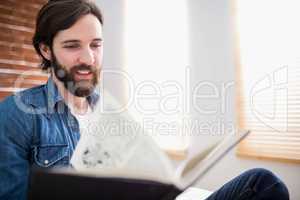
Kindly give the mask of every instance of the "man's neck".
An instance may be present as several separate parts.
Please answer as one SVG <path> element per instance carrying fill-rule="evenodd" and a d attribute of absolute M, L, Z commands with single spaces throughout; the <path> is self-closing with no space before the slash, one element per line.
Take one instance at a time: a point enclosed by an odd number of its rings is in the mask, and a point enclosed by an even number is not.
<path fill-rule="evenodd" d="M 56 78 L 54 74 L 52 74 L 52 78 L 58 89 L 58 91 L 64 100 L 66 104 L 67 105 L 73 109 L 73 111 L 77 114 L 81 114 L 81 115 L 86 113 L 88 109 L 88 102 L 86 98 L 87 97 L 78 97 L 69 92 L 65 87 L 63 83 Z"/>

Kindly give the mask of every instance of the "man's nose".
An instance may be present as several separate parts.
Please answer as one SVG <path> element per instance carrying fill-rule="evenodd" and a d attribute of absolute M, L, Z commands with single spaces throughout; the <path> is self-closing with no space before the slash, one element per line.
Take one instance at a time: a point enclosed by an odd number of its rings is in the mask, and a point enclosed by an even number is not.
<path fill-rule="evenodd" d="M 81 53 L 79 58 L 79 62 L 82 64 L 91 65 L 93 65 L 95 60 L 93 52 L 90 48 L 86 48 L 88 49 L 83 49 Z"/>

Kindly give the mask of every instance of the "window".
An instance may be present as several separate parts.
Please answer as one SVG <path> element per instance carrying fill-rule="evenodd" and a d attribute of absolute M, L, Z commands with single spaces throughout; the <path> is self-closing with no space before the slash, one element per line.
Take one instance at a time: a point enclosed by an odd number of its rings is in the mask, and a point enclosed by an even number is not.
<path fill-rule="evenodd" d="M 297 1 L 289 0 L 277 0 L 279 1 L 266 0 L 262 1 L 258 0 L 236 0 L 237 22 L 239 42 L 239 53 L 240 59 L 238 67 L 238 91 L 237 106 L 239 127 L 245 129 L 250 129 L 252 132 L 248 138 L 238 146 L 238 155 L 272 159 L 285 161 L 300 162 L 300 70 L 299 66 L 300 62 L 300 28 L 297 23 L 300 16 L 298 10 L 299 6 Z"/>
<path fill-rule="evenodd" d="M 135 110 L 137 115 L 139 115 L 145 128 L 154 139 L 159 144 L 161 148 L 175 152 L 179 152 L 187 148 L 187 138 L 180 133 L 180 122 L 184 118 L 183 103 L 185 97 L 184 92 L 185 77 L 187 65 L 188 50 L 187 19 L 187 6 L 185 0 L 166 0 L 162 1 L 158 0 L 148 0 L 138 1 L 128 0 L 126 3 L 125 21 L 126 29 L 125 39 L 126 45 L 126 70 L 132 82 L 131 88 L 132 93 L 128 95 L 132 98 L 131 110 Z"/>

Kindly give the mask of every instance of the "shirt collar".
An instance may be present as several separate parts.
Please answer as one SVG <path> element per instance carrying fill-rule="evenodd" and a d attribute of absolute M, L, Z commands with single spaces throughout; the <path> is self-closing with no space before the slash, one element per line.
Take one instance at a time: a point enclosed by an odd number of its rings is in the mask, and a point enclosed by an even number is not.
<path fill-rule="evenodd" d="M 47 82 L 45 88 L 45 90 L 48 102 L 48 107 L 53 109 L 56 104 L 61 101 L 63 101 L 63 99 L 59 92 L 58 91 L 57 87 L 54 82 L 52 78 L 50 77 Z"/>

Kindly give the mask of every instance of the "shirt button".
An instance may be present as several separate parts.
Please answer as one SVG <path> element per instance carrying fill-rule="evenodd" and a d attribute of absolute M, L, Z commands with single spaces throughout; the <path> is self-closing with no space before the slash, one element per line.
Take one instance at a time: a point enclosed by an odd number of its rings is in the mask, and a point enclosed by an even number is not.
<path fill-rule="evenodd" d="M 44 164 L 48 165 L 46 164 L 49 164 L 49 162 L 50 161 L 46 160 L 45 159 Z"/>

